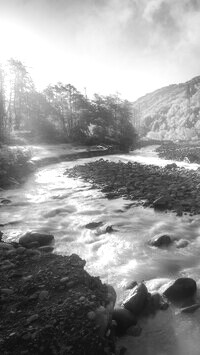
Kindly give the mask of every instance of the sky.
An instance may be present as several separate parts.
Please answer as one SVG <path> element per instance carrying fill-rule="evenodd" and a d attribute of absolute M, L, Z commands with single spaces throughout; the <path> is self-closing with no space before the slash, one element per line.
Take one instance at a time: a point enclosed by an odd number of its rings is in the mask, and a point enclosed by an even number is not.
<path fill-rule="evenodd" d="M 149 92 L 170 84 L 184 82 L 200 74 L 200 0 L 0 0 L 0 63 L 11 57 L 22 61 L 27 67 L 39 90 L 44 89 L 48 84 L 57 82 L 70 83 L 83 93 L 85 89 L 88 96 L 97 93 L 104 95 L 119 93 L 121 97 L 133 101 Z"/>

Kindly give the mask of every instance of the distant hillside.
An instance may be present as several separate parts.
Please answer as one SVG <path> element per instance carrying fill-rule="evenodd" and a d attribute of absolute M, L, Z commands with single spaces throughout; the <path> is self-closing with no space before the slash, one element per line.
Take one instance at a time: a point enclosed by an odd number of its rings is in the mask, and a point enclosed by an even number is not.
<path fill-rule="evenodd" d="M 155 139 L 191 139 L 200 138 L 200 76 L 198 76 L 185 83 L 171 85 L 157 90 L 142 97 L 133 103 L 134 111 L 134 123 L 142 136 L 146 136 Z"/>

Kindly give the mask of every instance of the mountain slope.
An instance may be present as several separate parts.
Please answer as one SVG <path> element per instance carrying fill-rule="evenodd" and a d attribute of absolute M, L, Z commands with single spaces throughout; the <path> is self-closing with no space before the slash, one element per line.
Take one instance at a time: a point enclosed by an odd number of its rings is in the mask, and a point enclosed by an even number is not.
<path fill-rule="evenodd" d="M 192 139 L 200 137 L 200 76 L 198 76 L 185 83 L 171 85 L 157 90 L 142 97 L 133 103 L 134 111 L 134 117 L 133 122 L 138 129 L 141 135 L 157 139 Z"/>

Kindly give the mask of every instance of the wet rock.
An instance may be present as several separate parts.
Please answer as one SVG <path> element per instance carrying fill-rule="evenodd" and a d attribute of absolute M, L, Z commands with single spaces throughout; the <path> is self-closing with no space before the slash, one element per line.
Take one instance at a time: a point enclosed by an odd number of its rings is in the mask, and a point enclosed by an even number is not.
<path fill-rule="evenodd" d="M 163 294 L 172 302 L 179 302 L 184 300 L 184 299 L 193 297 L 195 295 L 197 288 L 196 281 L 190 278 L 179 278 L 168 288 L 165 290 Z"/>
<path fill-rule="evenodd" d="M 102 226 L 103 222 L 91 222 L 87 224 L 86 223 L 85 228 L 90 229 L 95 229 L 101 226 Z"/>
<path fill-rule="evenodd" d="M 108 233 L 112 233 L 114 231 L 112 225 L 108 226 L 107 225 L 105 232 Z"/>
<path fill-rule="evenodd" d="M 112 315 L 112 319 L 116 321 L 116 333 L 117 335 L 121 335 L 125 333 L 128 328 L 133 325 L 137 324 L 137 321 L 136 316 L 132 315 L 134 314 L 128 310 L 124 308 L 115 308 Z"/>
<path fill-rule="evenodd" d="M 157 247 L 168 247 L 173 242 L 170 236 L 165 234 L 163 235 L 158 235 L 154 237 L 148 242 L 149 244 L 149 245 Z"/>
<path fill-rule="evenodd" d="M 174 163 L 170 163 L 172 164 L 168 164 L 164 167 L 167 169 L 171 169 L 169 170 L 173 169 L 176 169 L 177 167 L 178 166 Z"/>
<path fill-rule="evenodd" d="M 123 304 L 124 308 L 128 310 L 134 314 L 135 315 L 139 315 L 143 310 L 147 301 L 148 295 L 148 291 L 146 287 L 143 283 L 141 283 L 132 290 L 131 290 L 126 298 L 123 302 Z"/>
<path fill-rule="evenodd" d="M 11 203 L 12 201 L 8 199 L 4 199 L 0 201 L 2 202 L 1 203 L 6 205 L 7 204 Z"/>
<path fill-rule="evenodd" d="M 21 237 L 20 236 L 19 242 L 22 246 L 27 247 L 29 247 L 31 243 L 36 242 L 40 245 L 38 246 L 42 246 L 50 244 L 54 239 L 54 236 L 50 234 L 43 233 L 31 231 L 26 233 Z"/>
<path fill-rule="evenodd" d="M 184 239 L 180 239 L 180 240 L 176 242 L 176 247 L 179 248 L 185 248 L 187 245 L 188 247 L 189 241 Z"/>

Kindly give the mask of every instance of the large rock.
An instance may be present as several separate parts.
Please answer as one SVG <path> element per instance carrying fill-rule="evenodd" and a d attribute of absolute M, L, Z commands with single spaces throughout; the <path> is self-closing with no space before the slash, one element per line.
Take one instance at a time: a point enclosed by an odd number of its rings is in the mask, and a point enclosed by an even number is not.
<path fill-rule="evenodd" d="M 25 233 L 21 238 L 20 236 L 19 242 L 22 246 L 27 247 L 29 247 L 29 245 L 35 242 L 39 243 L 38 244 L 38 246 L 42 246 L 50 244 L 54 239 L 54 236 L 50 234 L 37 232 L 33 231 L 32 231 Z"/>
<path fill-rule="evenodd" d="M 193 279 L 189 278 L 179 278 L 170 286 L 165 290 L 163 294 L 172 302 L 180 302 L 187 298 L 191 298 L 195 295 L 197 288 L 196 282 Z"/>
<path fill-rule="evenodd" d="M 170 236 L 168 235 L 163 234 L 163 235 L 161 234 L 159 235 L 157 235 L 154 237 L 149 241 L 149 245 L 157 247 L 168 247 L 173 242 Z"/>
<path fill-rule="evenodd" d="M 116 321 L 116 331 L 117 335 L 121 335 L 125 333 L 128 328 L 137 323 L 137 319 L 136 318 L 129 310 L 122 308 L 115 308 L 113 312 L 112 319 Z"/>
<path fill-rule="evenodd" d="M 134 314 L 135 315 L 139 315 L 143 310 L 147 301 L 148 297 L 148 291 L 146 287 L 142 282 L 141 284 L 137 286 L 129 292 L 128 296 L 127 297 L 123 302 L 123 304 L 124 308 L 128 310 Z"/>

